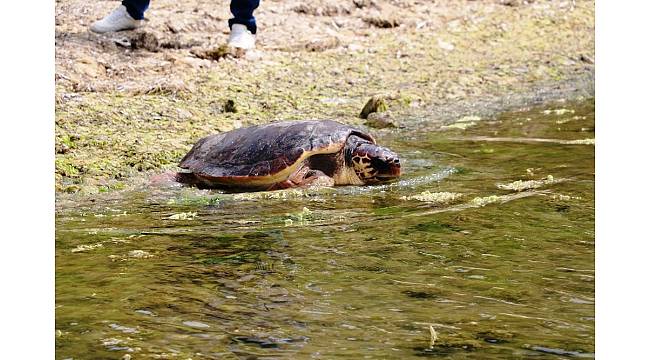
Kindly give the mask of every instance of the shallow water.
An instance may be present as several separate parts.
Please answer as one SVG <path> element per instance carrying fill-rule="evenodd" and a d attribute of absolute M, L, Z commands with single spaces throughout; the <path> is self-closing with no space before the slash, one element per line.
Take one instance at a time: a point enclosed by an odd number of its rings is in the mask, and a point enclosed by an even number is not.
<path fill-rule="evenodd" d="M 377 133 L 379 140 L 401 154 L 405 174 L 400 182 L 383 186 L 261 193 L 240 195 L 185 188 L 127 191 L 72 205 L 58 206 L 56 218 L 56 355 L 57 359 L 120 358 L 129 353 L 133 358 L 191 359 L 314 358 L 403 358 L 428 357 L 456 359 L 550 358 L 594 357 L 594 147 L 588 139 L 594 139 L 594 104 L 592 100 L 502 114 L 491 121 L 466 119 L 441 131 Z M 411 198 L 425 191 L 461 194 L 445 203 L 427 202 Z M 538 182 L 510 184 L 518 180 Z M 433 201 L 441 194 L 428 194 Z"/>

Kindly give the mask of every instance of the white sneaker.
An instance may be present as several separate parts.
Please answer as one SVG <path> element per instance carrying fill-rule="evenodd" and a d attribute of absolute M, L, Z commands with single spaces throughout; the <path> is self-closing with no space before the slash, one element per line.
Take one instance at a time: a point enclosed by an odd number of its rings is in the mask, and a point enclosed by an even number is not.
<path fill-rule="evenodd" d="M 90 26 L 90 30 L 97 33 L 113 32 L 117 31 L 134 29 L 138 27 L 142 24 L 142 20 L 135 20 L 129 15 L 125 6 L 121 4 L 118 8 L 102 19 L 94 23 Z"/>
<path fill-rule="evenodd" d="M 245 25 L 241 24 L 232 24 L 230 36 L 228 41 L 228 45 L 236 48 L 240 48 L 245 50 L 254 49 L 255 47 L 255 36 L 249 31 Z"/>

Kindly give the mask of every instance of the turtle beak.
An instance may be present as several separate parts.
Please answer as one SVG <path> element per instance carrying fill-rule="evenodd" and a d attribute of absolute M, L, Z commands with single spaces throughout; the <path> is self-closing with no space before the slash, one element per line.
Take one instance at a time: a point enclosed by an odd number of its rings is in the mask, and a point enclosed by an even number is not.
<path fill-rule="evenodd" d="M 389 181 L 398 177 L 401 175 L 401 168 L 399 159 L 395 156 L 385 160 L 385 165 L 378 175 L 376 175 L 376 178 L 381 181 Z"/>
<path fill-rule="evenodd" d="M 390 175 L 394 177 L 399 177 L 401 174 L 401 167 L 399 159 L 395 158 L 390 161 L 389 160 L 390 168 L 389 166 L 390 171 Z"/>

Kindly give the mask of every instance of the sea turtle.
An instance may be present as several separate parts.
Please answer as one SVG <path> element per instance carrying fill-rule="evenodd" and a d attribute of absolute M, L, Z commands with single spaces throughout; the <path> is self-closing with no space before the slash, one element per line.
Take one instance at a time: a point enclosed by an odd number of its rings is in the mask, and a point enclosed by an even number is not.
<path fill-rule="evenodd" d="M 329 120 L 287 121 L 243 128 L 208 136 L 199 140 L 181 161 L 179 167 L 188 171 L 176 174 L 177 181 L 208 188 L 232 188 L 244 190 L 274 190 L 302 186 L 319 185 L 323 186 L 372 184 L 384 182 L 397 178 L 400 174 L 400 162 L 397 154 L 386 148 L 376 145 L 375 139 L 369 134 L 353 127 Z"/>

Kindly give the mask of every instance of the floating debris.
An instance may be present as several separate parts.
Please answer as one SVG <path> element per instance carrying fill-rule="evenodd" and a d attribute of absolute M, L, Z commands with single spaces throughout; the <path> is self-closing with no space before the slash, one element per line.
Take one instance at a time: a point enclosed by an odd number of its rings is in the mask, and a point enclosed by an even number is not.
<path fill-rule="evenodd" d="M 569 113 L 573 114 L 575 111 L 576 110 L 568 109 L 561 108 L 559 109 L 551 109 L 545 110 L 544 109 L 543 114 L 548 115 L 552 114 L 559 115 L 563 115 Z"/>
<path fill-rule="evenodd" d="M 471 200 L 470 203 L 471 205 L 479 207 L 485 206 L 485 205 L 497 202 L 500 200 L 500 197 L 496 195 L 489 195 L 491 196 L 483 197 L 477 197 Z"/>
<path fill-rule="evenodd" d="M 566 142 L 566 144 L 574 144 L 591 145 L 595 145 L 595 139 L 580 139 L 576 140 L 571 140 Z"/>
<path fill-rule="evenodd" d="M 299 225 L 303 225 L 305 221 L 307 221 L 312 220 L 312 216 L 313 212 L 306 207 L 303 207 L 302 211 L 301 211 L 297 213 L 287 213 L 288 218 L 284 220 L 285 226 L 289 226 L 293 225 L 294 221 L 298 222 Z"/>
<path fill-rule="evenodd" d="M 238 193 L 233 195 L 233 200 L 247 200 L 270 199 L 283 199 L 281 200 L 297 198 L 308 196 L 308 193 L 300 189 L 285 189 L 287 190 L 269 191 L 262 192 L 242 193 Z"/>
<path fill-rule="evenodd" d="M 142 250 L 133 250 L 128 252 L 128 256 L 130 257 L 137 258 L 150 258 L 154 256 L 150 253 L 146 251 Z"/>
<path fill-rule="evenodd" d="M 459 193 L 445 192 L 433 192 L 425 191 L 418 194 L 410 196 L 403 196 L 399 199 L 404 200 L 415 200 L 429 203 L 440 204 L 447 204 L 455 201 L 461 198 L 464 195 Z"/>
<path fill-rule="evenodd" d="M 466 116 L 459 119 L 454 122 L 453 124 L 442 126 L 441 129 L 459 129 L 464 130 L 468 128 L 476 125 L 479 120 L 480 122 L 481 118 L 480 117 L 475 115 L 470 115 L 472 116 Z"/>
<path fill-rule="evenodd" d="M 473 122 L 470 123 L 456 123 L 449 125 L 442 126 L 441 129 L 445 129 L 443 130 L 450 129 L 457 129 L 466 130 L 466 129 L 475 125 L 477 124 Z"/>
<path fill-rule="evenodd" d="M 195 212 L 186 212 L 188 213 L 183 212 L 185 213 L 180 213 L 169 216 L 168 219 L 175 220 L 189 220 L 193 219 L 197 217 L 197 213 Z"/>
<path fill-rule="evenodd" d="M 93 250 L 97 248 L 103 247 L 103 243 L 95 243 L 97 244 L 85 245 L 80 245 L 73 249 L 71 249 L 71 252 L 75 253 L 79 252 L 83 252 Z"/>
<path fill-rule="evenodd" d="M 482 118 L 476 115 L 469 115 L 471 116 L 466 116 L 462 117 L 455 122 L 474 122 L 482 120 L 480 119 Z"/>
<path fill-rule="evenodd" d="M 535 189 L 547 185 L 559 182 L 562 180 L 555 180 L 552 175 L 548 175 L 546 179 L 540 180 L 526 180 L 528 181 L 519 180 L 506 184 L 496 184 L 499 189 L 505 190 L 518 191 L 517 192 L 526 190 Z"/>
<path fill-rule="evenodd" d="M 572 196 L 560 194 L 557 194 L 552 196 L 552 199 L 555 200 L 567 201 L 570 200 L 582 200 L 582 197 L 578 196 Z"/>
<path fill-rule="evenodd" d="M 566 144 L 570 145 L 577 144 L 595 144 L 595 140 L 593 139 L 566 140 L 562 139 L 531 138 L 519 137 L 514 137 L 510 138 L 506 137 L 499 137 L 477 136 L 472 137 L 462 137 L 450 138 L 450 140 L 461 141 L 474 141 L 497 142 L 502 142 L 525 143 L 545 143 Z"/>
<path fill-rule="evenodd" d="M 434 348 L 433 347 L 435 344 L 435 342 L 438 338 L 437 333 L 434 328 L 433 325 L 429 325 L 430 337 L 430 348 Z"/>

